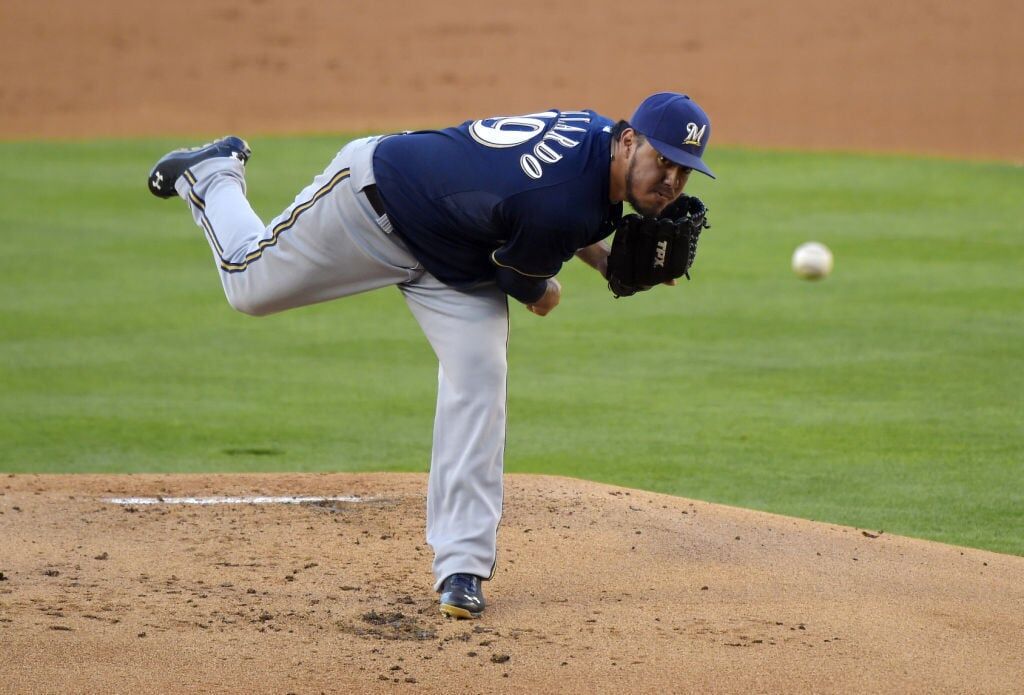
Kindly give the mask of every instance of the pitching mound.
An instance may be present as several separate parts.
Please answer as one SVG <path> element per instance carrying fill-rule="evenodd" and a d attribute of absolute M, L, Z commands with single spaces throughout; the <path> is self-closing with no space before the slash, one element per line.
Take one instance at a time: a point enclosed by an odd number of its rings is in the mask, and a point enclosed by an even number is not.
<path fill-rule="evenodd" d="M 509 476 L 497 579 L 484 586 L 492 606 L 480 621 L 453 621 L 438 614 L 429 571 L 431 552 L 424 542 L 425 475 L 196 476 L 11 476 L 0 479 L 0 691 L 183 692 L 203 691 L 354 692 L 406 690 L 412 692 L 951 691 L 1012 691 L 1022 683 L 1024 559 L 561 478 Z"/>

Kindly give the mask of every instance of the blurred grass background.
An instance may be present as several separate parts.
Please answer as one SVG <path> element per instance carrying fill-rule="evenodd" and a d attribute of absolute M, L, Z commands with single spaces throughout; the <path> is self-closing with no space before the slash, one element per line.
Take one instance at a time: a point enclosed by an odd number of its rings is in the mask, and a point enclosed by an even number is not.
<path fill-rule="evenodd" d="M 614 301 L 598 277 L 576 260 L 565 266 L 563 305 L 543 320 L 513 304 L 507 471 L 567 475 L 745 507 L 1024 555 L 1024 169 L 1012 165 L 845 154 L 797 154 L 719 148 L 708 159 L 719 181 L 694 176 L 688 190 L 708 202 L 711 221 L 690 283 Z M 0 472 L 426 471 L 428 465 L 436 376 L 435 358 L 396 290 L 386 290 L 257 320 L 232 312 L 223 297 L 207 246 L 180 201 L 158 201 L 147 193 L 144 180 L 155 158 L 183 143 L 169 140 L 0 143 L 0 220 L 7 242 L 0 257 Z M 250 138 L 255 154 L 248 173 L 250 198 L 265 220 L 275 215 L 324 167 L 348 136 Z M 827 243 L 836 255 L 836 271 L 822 283 L 801 282 L 788 270 L 791 251 L 806 239 Z"/>

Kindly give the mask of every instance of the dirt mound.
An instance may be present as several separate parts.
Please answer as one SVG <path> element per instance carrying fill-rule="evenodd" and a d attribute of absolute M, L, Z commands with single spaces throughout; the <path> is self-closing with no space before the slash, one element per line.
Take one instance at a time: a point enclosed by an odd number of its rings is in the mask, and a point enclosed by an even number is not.
<path fill-rule="evenodd" d="M 166 134 L 207 134 L 401 129 L 454 123 L 469 118 L 550 108 L 594 108 L 613 117 L 628 117 L 641 98 L 662 89 L 689 90 L 711 114 L 718 144 L 920 152 L 1024 161 L 1024 80 L 1023 3 L 1005 0 L 827 3 L 799 0 L 770 3 L 735 0 L 699 4 L 651 0 L 635 8 L 608 0 L 577 4 L 527 0 L 471 8 L 456 2 L 311 3 L 276 0 L 187 0 L 159 4 L 112 0 L 72 3 L 49 0 L 5 0 L 0 35 L 0 137 Z"/>
<path fill-rule="evenodd" d="M 497 576 L 485 588 L 492 605 L 482 620 L 456 622 L 439 616 L 429 574 L 431 553 L 423 538 L 426 477 L 412 474 L 344 475 L 255 476 L 13 476 L 0 478 L 0 691 L 183 692 L 187 691 L 364 692 L 555 692 L 810 691 L 1011 692 L 1024 680 L 1021 658 L 1024 629 L 1024 559 L 561 478 L 509 476 Z M 180 496 L 322 496 L 338 498 L 289 504 L 181 504 Z M 164 500 L 109 502 L 130 495 Z"/>

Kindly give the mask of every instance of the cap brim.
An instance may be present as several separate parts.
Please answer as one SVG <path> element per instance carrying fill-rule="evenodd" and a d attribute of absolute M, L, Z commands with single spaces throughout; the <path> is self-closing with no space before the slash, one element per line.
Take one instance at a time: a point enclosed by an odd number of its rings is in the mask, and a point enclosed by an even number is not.
<path fill-rule="evenodd" d="M 670 145 L 661 141 L 648 137 L 648 140 L 651 144 L 662 156 L 679 165 L 685 167 L 698 171 L 713 179 L 717 178 L 700 158 L 681 149 Z"/>

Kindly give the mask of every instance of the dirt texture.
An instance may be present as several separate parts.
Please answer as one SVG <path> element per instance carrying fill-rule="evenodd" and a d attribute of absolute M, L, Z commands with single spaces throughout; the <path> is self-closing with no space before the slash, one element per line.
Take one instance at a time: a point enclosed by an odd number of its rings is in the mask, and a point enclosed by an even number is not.
<path fill-rule="evenodd" d="M 472 692 L 587 693 L 744 692 L 1018 692 L 1024 676 L 1024 558 L 898 537 L 879 531 L 834 526 L 562 478 L 509 475 L 496 579 L 484 585 L 491 605 L 481 620 L 457 621 L 439 615 L 429 572 L 430 550 L 423 540 L 426 476 L 417 474 L 232 476 L 8 476 L 0 479 L 0 692 Z M 286 505 L 117 505 L 107 499 L 135 496 L 282 495 L 360 496 L 365 501 Z"/>
<path fill-rule="evenodd" d="M 172 3 L 143 3 L 126 0 L 4 0 L 0 14 L 0 138 L 196 134 L 385 130 L 446 125 L 473 117 L 530 112 L 551 107 L 595 109 L 612 117 L 628 117 L 644 95 L 663 89 L 691 92 L 713 117 L 714 142 L 769 147 L 911 152 L 1024 161 L 1024 4 L 1016 0 L 915 0 L 911 3 L 888 0 L 726 0 L 710 3 L 652 0 L 628 4 L 611 0 L 571 3 L 524 0 L 514 3 L 405 2 L 345 3 L 302 0 L 182 0 Z"/>

